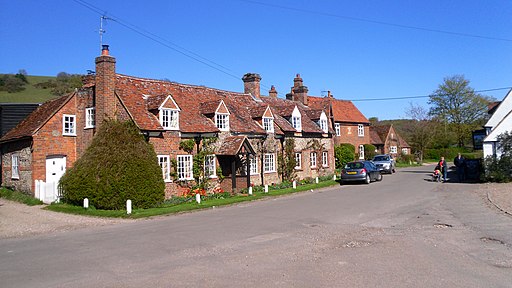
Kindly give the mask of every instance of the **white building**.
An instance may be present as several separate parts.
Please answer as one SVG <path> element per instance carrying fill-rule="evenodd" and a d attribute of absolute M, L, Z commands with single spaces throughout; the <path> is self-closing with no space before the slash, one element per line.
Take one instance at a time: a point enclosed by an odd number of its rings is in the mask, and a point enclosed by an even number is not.
<path fill-rule="evenodd" d="M 484 126 L 486 132 L 486 136 L 483 141 L 483 152 L 485 157 L 496 155 L 498 157 L 500 157 L 503 151 L 501 151 L 497 146 L 497 137 L 501 134 L 505 132 L 512 132 L 512 88 L 504 98 L 494 112 L 491 117 Z"/>

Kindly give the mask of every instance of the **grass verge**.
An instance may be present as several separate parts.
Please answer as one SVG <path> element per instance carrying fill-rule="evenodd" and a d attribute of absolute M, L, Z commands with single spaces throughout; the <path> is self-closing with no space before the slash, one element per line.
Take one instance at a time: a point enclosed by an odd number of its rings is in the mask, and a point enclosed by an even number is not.
<path fill-rule="evenodd" d="M 190 211 L 234 204 L 242 202 L 258 200 L 264 198 L 273 197 L 305 191 L 318 189 L 335 185 L 339 185 L 338 181 L 329 180 L 314 184 L 298 185 L 296 189 L 290 188 L 271 190 L 268 193 L 260 192 L 255 193 L 251 196 L 244 194 L 236 195 L 222 199 L 209 199 L 203 201 L 199 204 L 194 201 L 178 204 L 165 204 L 158 207 L 145 209 L 133 209 L 132 214 L 127 215 L 125 210 L 102 210 L 93 208 L 85 209 L 82 207 L 59 203 L 50 205 L 45 208 L 52 211 L 73 214 L 101 217 L 128 218 L 136 219 L 161 215 L 173 214 Z"/>
<path fill-rule="evenodd" d="M 1 188 L 0 189 L 0 198 L 2 198 L 13 201 L 25 204 L 31 206 L 39 205 L 43 204 L 43 202 L 31 196 L 25 194 L 21 192 L 15 191 L 3 187 Z"/>

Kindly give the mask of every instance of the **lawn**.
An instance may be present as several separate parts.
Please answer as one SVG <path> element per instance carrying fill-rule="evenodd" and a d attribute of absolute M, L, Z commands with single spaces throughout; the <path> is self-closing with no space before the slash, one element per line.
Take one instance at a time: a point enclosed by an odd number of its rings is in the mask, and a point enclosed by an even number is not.
<path fill-rule="evenodd" d="M 260 192 L 256 192 L 252 195 L 244 194 L 240 194 L 220 199 L 212 198 L 202 201 L 199 205 L 194 198 L 188 199 L 188 202 L 180 203 L 173 203 L 163 204 L 158 207 L 145 209 L 133 209 L 131 214 L 128 216 L 126 210 L 100 210 L 93 207 L 88 209 L 82 207 L 59 203 L 50 205 L 44 208 L 53 211 L 74 214 L 102 217 L 118 217 L 135 219 L 161 215 L 172 214 L 216 207 L 230 205 L 242 202 L 251 201 L 305 191 L 315 190 L 321 188 L 337 185 L 340 184 L 334 180 L 328 180 L 322 182 L 302 185 L 298 185 L 296 189 L 291 188 L 277 189 L 270 188 L 268 193 Z"/>

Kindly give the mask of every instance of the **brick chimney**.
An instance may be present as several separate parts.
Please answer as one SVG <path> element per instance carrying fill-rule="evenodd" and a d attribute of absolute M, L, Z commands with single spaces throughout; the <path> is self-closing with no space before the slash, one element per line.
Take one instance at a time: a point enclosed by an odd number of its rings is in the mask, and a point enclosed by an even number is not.
<path fill-rule="evenodd" d="M 103 45 L 101 55 L 95 59 L 96 69 L 95 99 L 96 113 L 95 113 L 97 125 L 100 125 L 106 119 L 115 117 L 116 105 L 115 93 L 114 95 L 116 77 L 115 66 L 116 61 L 115 58 L 109 55 L 109 45 Z"/>
<path fill-rule="evenodd" d="M 294 85 L 292 89 L 291 93 L 293 97 L 293 101 L 301 102 L 303 104 L 307 106 L 308 104 L 308 89 L 307 87 L 303 85 L 303 81 L 299 74 L 296 74 L 296 76 L 294 79 Z"/>
<path fill-rule="evenodd" d="M 274 85 L 272 85 L 270 90 L 269 91 L 269 97 L 272 98 L 276 98 L 278 97 L 278 93 L 277 90 L 276 90 Z"/>
<path fill-rule="evenodd" d="M 260 96 L 260 83 L 261 79 L 262 79 L 260 75 L 255 73 L 248 73 L 244 75 L 242 79 L 244 83 L 244 93 L 249 94 L 249 93 L 254 97 L 257 99 L 261 99 Z"/>

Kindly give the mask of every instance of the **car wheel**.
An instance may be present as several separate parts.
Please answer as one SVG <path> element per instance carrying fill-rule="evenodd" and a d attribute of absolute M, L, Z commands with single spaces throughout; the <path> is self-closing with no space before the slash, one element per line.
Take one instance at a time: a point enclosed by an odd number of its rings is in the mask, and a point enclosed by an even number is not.
<path fill-rule="evenodd" d="M 377 178 L 376 176 L 376 181 L 382 181 L 383 177 L 381 173 L 378 173 Z"/>
<path fill-rule="evenodd" d="M 365 183 L 368 184 L 370 184 L 371 180 L 370 176 L 371 175 L 367 174 L 365 179 Z"/>

